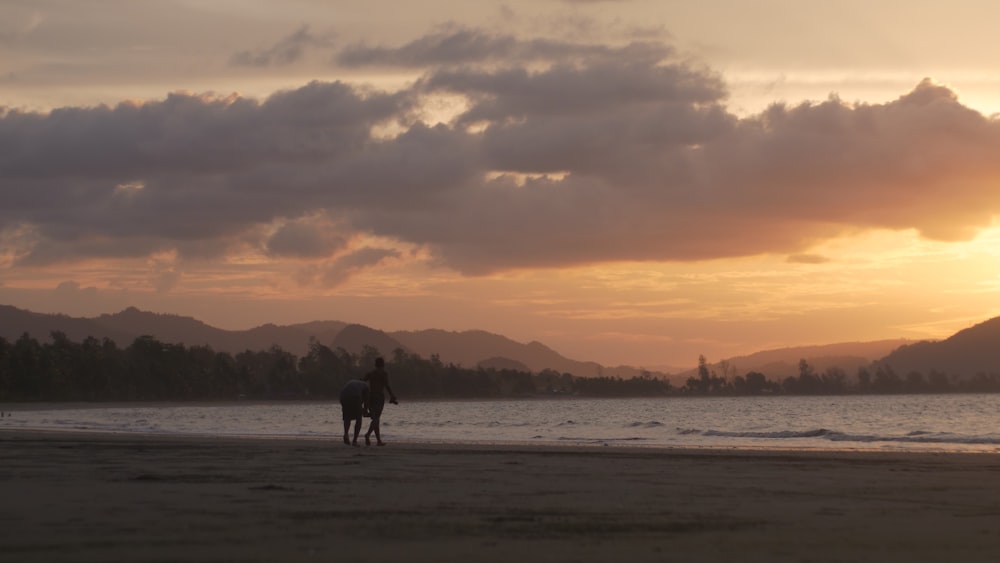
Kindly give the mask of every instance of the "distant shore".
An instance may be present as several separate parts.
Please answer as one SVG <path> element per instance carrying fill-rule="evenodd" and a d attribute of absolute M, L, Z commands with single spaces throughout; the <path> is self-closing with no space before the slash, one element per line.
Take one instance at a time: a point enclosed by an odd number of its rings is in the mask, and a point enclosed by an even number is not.
<path fill-rule="evenodd" d="M 1000 457 L 993 454 L 744 451 L 605 447 L 488 446 L 393 443 L 384 448 L 352 448 L 331 440 L 220 438 L 0 430 L 2 509 L 0 513 L 0 552 L 13 561 L 458 561 L 993 561 L 1000 550 L 997 493 L 1000 489 Z"/>

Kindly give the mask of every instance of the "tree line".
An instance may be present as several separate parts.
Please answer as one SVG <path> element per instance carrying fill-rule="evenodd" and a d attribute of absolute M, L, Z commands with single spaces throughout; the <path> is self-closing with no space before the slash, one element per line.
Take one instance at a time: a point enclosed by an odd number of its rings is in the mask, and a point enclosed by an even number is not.
<path fill-rule="evenodd" d="M 896 372 L 889 364 L 874 362 L 869 367 L 859 367 L 852 379 L 844 369 L 837 367 L 830 367 L 819 373 L 804 359 L 799 360 L 797 375 L 787 377 L 779 381 L 770 380 L 763 374 L 754 370 L 743 375 L 733 375 L 736 369 L 724 361 L 719 363 L 718 370 L 709 366 L 704 356 L 699 356 L 698 377 L 690 376 L 680 392 L 701 395 L 750 395 L 773 394 L 808 395 L 867 394 L 971 393 L 985 393 L 1000 392 L 1000 374 L 980 372 L 971 377 L 963 377 L 931 369 L 927 374 L 914 370 L 903 375 Z"/>
<path fill-rule="evenodd" d="M 382 352 L 368 345 L 356 354 L 311 340 L 306 354 L 300 358 L 276 345 L 270 349 L 229 354 L 207 347 L 162 342 L 151 336 L 138 337 L 124 349 L 110 339 L 89 337 L 76 343 L 60 332 L 53 332 L 49 342 L 39 342 L 26 333 L 12 343 L 0 337 L 0 401 L 149 401 L 311 399 L 334 400 L 345 383 L 369 372 Z M 536 372 L 478 367 L 471 368 L 442 362 L 436 354 L 427 359 L 398 348 L 385 358 L 396 395 L 409 398 L 472 398 L 546 396 L 635 397 L 690 395 L 835 394 L 856 393 L 973 392 L 1000 392 L 1000 376 L 984 374 L 965 380 L 933 372 L 927 377 L 915 372 L 901 377 L 886 366 L 859 369 L 853 382 L 839 367 L 818 373 L 803 359 L 797 376 L 774 382 L 758 371 L 734 376 L 734 369 L 723 361 L 717 370 L 700 357 L 697 375 L 679 386 L 645 371 L 634 377 L 579 377 L 549 369 Z"/>
<path fill-rule="evenodd" d="M 90 337 L 76 343 L 61 332 L 53 332 L 49 342 L 40 342 L 26 333 L 12 343 L 0 336 L 0 401 L 148 401 L 312 399 L 323 400 L 335 399 L 344 385 L 351 379 L 358 379 L 373 368 L 375 358 L 384 355 L 374 347 L 366 346 L 357 355 L 340 348 L 333 349 L 312 339 L 306 354 L 300 358 L 280 347 L 232 354 L 207 347 L 162 342 L 151 336 L 140 336 L 124 349 L 110 339 Z M 537 373 L 511 369 L 469 368 L 441 361 L 437 354 L 426 359 L 398 348 L 385 357 L 394 391 L 403 398 L 475 398 L 532 396 L 541 393 L 615 396 L 656 394 L 670 385 L 648 377 L 633 381 L 616 378 L 585 379 L 547 369 Z"/>

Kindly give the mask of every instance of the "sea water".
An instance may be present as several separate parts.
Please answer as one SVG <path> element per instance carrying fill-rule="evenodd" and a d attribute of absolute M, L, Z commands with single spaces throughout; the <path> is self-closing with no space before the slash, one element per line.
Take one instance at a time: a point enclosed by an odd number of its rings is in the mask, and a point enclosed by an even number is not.
<path fill-rule="evenodd" d="M 918 395 L 866 396 L 603 399 L 570 398 L 460 401 L 403 401 L 398 405 L 386 405 L 381 432 L 387 441 L 504 444 L 741 448 L 746 449 L 806 449 L 1000 452 L 1000 395 L 955 394 L 951 395 Z M 152 434 L 302 438 L 328 437 L 337 441 L 343 430 L 338 402 L 284 402 L 280 403 L 63 405 L 0 404 L 7 416 L 0 418 L 0 428 Z"/>

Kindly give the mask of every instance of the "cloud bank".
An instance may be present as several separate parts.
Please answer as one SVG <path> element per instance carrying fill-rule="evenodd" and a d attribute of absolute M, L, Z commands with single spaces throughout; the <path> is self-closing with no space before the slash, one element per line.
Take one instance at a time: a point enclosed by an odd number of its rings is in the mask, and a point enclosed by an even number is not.
<path fill-rule="evenodd" d="M 761 114 L 742 119 L 726 109 L 726 82 L 714 71 L 677 59 L 669 44 L 646 41 L 616 46 L 518 38 L 464 28 L 439 31 L 400 46 L 346 45 L 336 57 L 343 66 L 419 68 L 422 78 L 398 91 L 387 92 L 342 82 L 315 82 L 262 99 L 177 92 L 157 101 L 121 103 L 113 107 L 68 107 L 41 114 L 0 108 L 0 250 L 11 268 L 47 265 L 97 258 L 134 258 L 169 252 L 188 260 L 216 259 L 238 251 L 296 260 L 329 259 L 329 265 L 306 276 L 334 285 L 357 270 L 413 254 L 392 247 L 420 248 L 435 263 L 469 275 L 524 268 L 545 268 L 615 261 L 688 261 L 771 253 L 789 254 L 793 261 L 811 261 L 810 246 L 828 238 L 869 229 L 912 229 L 937 240 L 969 239 L 1000 210 L 1000 123 L 963 105 L 952 90 L 927 79 L 888 104 L 848 104 L 834 97 L 820 103 L 776 104 Z M 276 65 L 294 62 L 317 39 L 304 28 L 269 48 L 236 56 L 234 64 Z M 425 122 L 425 106 L 435 100 L 462 100 L 446 123 Z"/>

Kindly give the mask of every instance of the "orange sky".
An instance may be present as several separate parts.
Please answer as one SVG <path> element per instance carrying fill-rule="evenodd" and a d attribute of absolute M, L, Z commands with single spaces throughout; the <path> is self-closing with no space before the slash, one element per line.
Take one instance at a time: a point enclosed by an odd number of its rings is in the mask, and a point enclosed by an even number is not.
<path fill-rule="evenodd" d="M 334 319 L 385 329 L 483 329 L 523 341 L 538 340 L 575 359 L 650 367 L 694 365 L 700 353 L 713 360 L 775 347 L 890 338 L 939 338 L 1000 313 L 998 290 L 1000 137 L 997 59 L 991 25 L 1000 9 L 986 1 L 841 3 L 715 0 L 696 3 L 621 1 L 478 2 L 160 1 L 109 0 L 96 4 L 43 1 L 0 3 L 0 229 L 0 302 L 37 311 L 91 316 L 128 307 L 193 316 L 224 329 Z"/>

